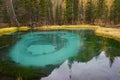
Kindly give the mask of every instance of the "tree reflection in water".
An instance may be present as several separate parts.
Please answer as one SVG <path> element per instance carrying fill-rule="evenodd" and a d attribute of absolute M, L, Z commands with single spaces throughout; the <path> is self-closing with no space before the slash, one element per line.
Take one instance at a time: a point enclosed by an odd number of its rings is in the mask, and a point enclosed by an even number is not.
<path fill-rule="evenodd" d="M 0 62 L 1 60 L 0 69 L 1 73 L 6 75 L 14 76 L 16 79 L 16 74 L 21 74 L 22 77 L 26 79 L 33 80 L 31 79 L 35 78 L 43 80 L 78 80 L 119 80 L 120 78 L 120 74 L 118 73 L 120 69 L 120 42 L 114 40 L 96 36 L 93 31 L 89 30 L 74 30 L 70 31 L 69 29 L 68 33 L 69 32 L 80 34 L 77 36 L 80 36 L 83 42 L 82 46 L 80 48 L 78 53 L 76 53 L 76 55 L 69 58 L 64 62 L 60 64 L 56 65 L 49 65 L 43 68 L 36 68 L 32 67 L 28 68 L 22 67 L 15 63 L 16 62 L 11 62 L 11 60 L 8 56 L 9 49 L 16 43 L 19 39 L 15 37 L 16 34 L 0 37 L 0 46 L 9 45 L 4 48 L 1 48 L 0 51 Z M 67 45 L 63 43 L 67 40 L 62 39 L 59 46 L 55 44 L 60 42 L 55 38 L 58 38 L 54 36 L 53 41 L 53 42 L 49 40 L 52 40 L 52 36 L 48 35 L 45 36 L 51 39 L 48 39 L 51 43 L 55 43 L 54 45 L 58 47 L 55 48 L 58 50 L 60 50 L 62 46 L 61 45 Z M 43 44 L 48 44 L 46 40 L 46 39 L 42 38 L 40 39 L 44 39 L 45 43 Z M 21 32 L 21 35 L 26 34 Z M 36 42 L 34 42 L 34 44 L 39 44 Z M 65 35 L 64 33 L 63 35 Z"/>
<path fill-rule="evenodd" d="M 98 57 L 97 60 L 95 57 L 91 59 L 91 60 L 86 63 L 87 62 L 80 62 L 74 61 L 71 65 L 71 69 L 68 64 L 69 64 L 69 61 L 68 60 L 63 63 L 59 68 L 54 69 L 52 73 L 47 77 L 42 78 L 41 80 L 119 80 L 120 78 L 120 73 L 119 75 L 118 71 L 120 68 L 120 66 L 117 65 L 120 65 L 120 58 L 116 57 L 118 58 L 115 58 L 115 61 L 111 67 L 109 65 L 109 59 L 110 58 L 106 57 L 105 53 L 106 54 L 103 50 Z"/>

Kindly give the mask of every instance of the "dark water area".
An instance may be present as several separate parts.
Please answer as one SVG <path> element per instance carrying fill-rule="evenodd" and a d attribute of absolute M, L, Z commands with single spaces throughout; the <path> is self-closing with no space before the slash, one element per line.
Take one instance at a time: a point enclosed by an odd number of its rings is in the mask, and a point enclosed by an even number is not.
<path fill-rule="evenodd" d="M 100 37 L 95 35 L 93 31 L 89 30 L 71 30 L 65 31 L 67 30 L 63 30 L 59 31 L 55 31 L 55 34 L 51 33 L 52 34 L 47 33 L 52 31 L 44 32 L 42 32 L 36 35 L 33 35 L 34 37 L 35 38 L 24 38 L 25 37 L 26 34 L 31 34 L 34 32 L 24 32 L 14 33 L 9 35 L 5 35 L 0 37 L 0 80 L 16 80 L 16 79 L 19 75 L 23 77 L 23 80 L 120 80 L 120 42 L 116 41 L 116 40 Z M 19 42 L 21 43 L 26 44 L 25 45 L 24 49 L 23 47 L 14 48 Z M 31 59 L 27 56 L 31 56 L 30 55 L 37 56 L 43 56 L 43 60 L 41 57 L 37 59 L 36 57 Z M 50 56 L 45 56 L 48 58 L 44 59 L 45 57 L 42 55 L 50 55 L 54 57 L 50 58 L 48 57 Z M 17 53 L 21 53 L 25 56 L 24 57 L 20 55 L 16 54 Z M 11 52 L 12 50 L 15 54 L 12 53 L 14 56 L 11 57 Z M 21 41 L 23 38 L 26 40 L 25 41 L 25 43 L 23 43 L 24 41 Z M 60 59 L 56 56 L 61 56 Z M 52 60 L 50 59 L 55 59 L 51 63 Z M 62 56 L 58 54 L 56 53 L 62 54 Z M 67 48 L 65 46 L 69 45 Z M 17 49 L 16 51 L 12 49 Z M 27 52 L 32 52 L 31 54 Z M 27 42 L 28 43 L 30 44 L 28 46 Z M 25 54 L 29 54 L 29 55 L 25 55 Z M 54 55 L 52 54 L 56 54 L 58 55 Z M 33 62 L 34 64 L 30 63 Z M 34 49 L 34 50 L 31 49 L 35 48 Z M 70 54 L 70 56 L 67 55 Z M 22 59 L 23 61 L 20 60 Z M 33 61 L 36 60 L 35 62 Z M 37 62 L 39 63 L 34 63 Z"/>

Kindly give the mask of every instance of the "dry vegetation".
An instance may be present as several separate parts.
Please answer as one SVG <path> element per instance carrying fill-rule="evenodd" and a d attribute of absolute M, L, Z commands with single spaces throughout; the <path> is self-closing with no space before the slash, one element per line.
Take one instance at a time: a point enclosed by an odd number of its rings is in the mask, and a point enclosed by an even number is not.
<path fill-rule="evenodd" d="M 4 28 L 0 29 L 0 36 L 7 34 L 10 34 L 15 32 L 19 29 L 16 27 L 11 27 L 9 28 Z M 25 26 L 19 28 L 20 31 L 25 31 L 29 29 L 28 27 L 23 27 Z"/>
<path fill-rule="evenodd" d="M 97 28 L 95 32 L 96 34 L 96 35 L 105 37 L 110 38 L 112 38 L 116 40 L 120 41 L 120 29 L 107 28 L 98 28 L 98 30 Z"/>
<path fill-rule="evenodd" d="M 46 26 L 35 28 L 38 30 L 56 30 L 60 29 L 58 30 L 63 29 L 75 29 L 79 28 L 84 29 L 95 29 L 99 28 L 99 26 L 95 26 L 87 25 L 65 25 L 59 26 L 55 25 L 57 26 Z"/>
<path fill-rule="evenodd" d="M 109 38 L 112 38 L 116 40 L 120 41 L 120 29 L 108 28 L 104 28 L 99 26 L 85 25 L 72 25 L 66 26 L 68 25 L 64 25 L 62 26 L 49 26 L 37 27 L 36 29 L 41 31 L 42 30 L 55 30 L 66 29 L 70 30 L 68 29 L 91 29 L 95 30 L 96 35 Z M 4 35 L 5 34 L 10 34 L 17 31 L 19 29 L 15 27 L 10 27 L 12 28 L 6 28 L 0 29 L 0 36 Z M 25 31 L 29 29 L 30 28 L 23 26 L 25 27 L 20 27 L 19 30 L 21 31 Z"/>

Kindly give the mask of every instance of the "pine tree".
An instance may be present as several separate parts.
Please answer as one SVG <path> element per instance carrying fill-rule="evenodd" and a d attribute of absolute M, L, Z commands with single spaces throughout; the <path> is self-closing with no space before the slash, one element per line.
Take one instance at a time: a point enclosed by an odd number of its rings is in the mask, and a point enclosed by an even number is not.
<path fill-rule="evenodd" d="M 34 0 L 35 10 L 35 21 L 38 22 L 39 22 L 39 0 Z"/>
<path fill-rule="evenodd" d="M 94 10 L 95 7 L 92 1 L 93 0 L 88 0 L 87 5 L 86 3 L 85 15 L 85 19 L 86 23 L 91 24 L 92 23 L 93 25 L 95 17 L 95 11 L 94 13 L 95 9 Z"/>
<path fill-rule="evenodd" d="M 46 20 L 47 10 L 47 2 L 46 1 L 48 0 L 40 0 L 39 7 L 40 20 L 41 24 L 46 24 Z"/>
<path fill-rule="evenodd" d="M 61 25 L 62 23 L 62 9 L 61 5 L 57 5 L 56 10 L 55 18 L 56 22 L 56 24 L 57 24 Z"/>
<path fill-rule="evenodd" d="M 0 17 L 2 13 L 2 1 L 0 1 Z"/>
<path fill-rule="evenodd" d="M 78 19 L 78 15 L 79 9 L 78 8 L 79 0 L 73 0 L 73 20 L 75 23 Z"/>
<path fill-rule="evenodd" d="M 47 13 L 47 16 L 46 14 L 47 20 L 47 24 L 52 24 L 53 22 L 53 12 L 52 8 L 53 6 L 51 0 L 47 0 L 47 11 L 46 9 Z"/>
<path fill-rule="evenodd" d="M 67 24 L 70 23 L 71 24 L 72 23 L 73 15 L 73 9 L 72 4 L 73 0 L 66 0 L 66 5 L 65 14 L 65 18 L 67 22 Z"/>
<path fill-rule="evenodd" d="M 3 18 L 2 13 L 2 1 L 0 1 L 0 22 L 1 22 Z"/>
<path fill-rule="evenodd" d="M 79 9 L 79 13 L 78 11 L 79 15 L 79 21 L 80 23 L 84 23 L 84 19 L 85 15 L 84 13 L 85 13 L 84 5 L 82 4 L 84 4 L 83 1 L 84 0 L 80 0 Z"/>
<path fill-rule="evenodd" d="M 23 24 L 23 23 L 26 23 L 26 21 L 28 21 L 28 19 L 27 16 L 25 15 L 29 13 L 26 13 L 27 12 L 27 10 L 25 10 L 25 2 L 26 0 L 17 0 L 14 2 L 14 8 L 17 15 L 17 17 L 20 23 Z M 26 14 L 25 14 L 26 13 Z"/>
<path fill-rule="evenodd" d="M 35 4 L 33 0 L 25 0 L 25 8 L 27 12 L 29 20 L 29 23 L 33 22 L 34 20 L 35 22 L 35 16 L 34 18 L 35 14 L 35 11 L 36 7 L 35 9 Z"/>
<path fill-rule="evenodd" d="M 105 23 L 108 15 L 107 11 L 108 13 L 107 8 L 107 6 L 105 0 L 97 0 L 96 15 L 96 18 L 102 22 L 102 24 Z"/>
<path fill-rule="evenodd" d="M 0 1 L 0 11 L 2 8 L 2 1 Z"/>
<path fill-rule="evenodd" d="M 120 0 L 114 0 L 111 11 L 111 20 L 115 23 L 113 24 L 117 24 L 120 23 Z"/>
<path fill-rule="evenodd" d="M 59 21 L 59 5 L 57 5 L 55 13 L 55 21 L 57 25 Z"/>
<path fill-rule="evenodd" d="M 7 1 L 6 0 L 3 0 L 4 1 L 4 4 L 6 6 L 6 9 L 8 14 L 11 22 L 11 24 L 15 26 L 16 25 L 16 26 L 20 26 L 20 24 L 17 18 L 16 13 L 15 13 L 14 6 L 13 6 L 13 0 L 7 0 Z M 6 6 L 7 5 L 7 6 Z"/>
<path fill-rule="evenodd" d="M 6 4 L 4 0 L 0 0 L 2 9 L 2 13 L 1 13 L 3 17 L 3 22 L 6 23 L 11 24 L 10 17 L 7 11 Z"/>

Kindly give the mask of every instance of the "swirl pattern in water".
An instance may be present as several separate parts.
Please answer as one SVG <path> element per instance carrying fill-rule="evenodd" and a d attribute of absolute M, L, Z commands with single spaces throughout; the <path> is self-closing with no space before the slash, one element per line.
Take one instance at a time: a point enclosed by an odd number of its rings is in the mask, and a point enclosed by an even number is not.
<path fill-rule="evenodd" d="M 26 34 L 23 36 L 22 36 L 21 40 L 18 41 L 12 49 L 10 53 L 10 55 L 11 59 L 17 63 L 18 63 L 23 66 L 31 66 L 42 67 L 48 65 L 54 65 L 59 64 L 63 62 L 68 58 L 71 57 L 76 54 L 80 51 L 80 47 L 82 42 L 81 43 L 80 36 L 78 34 L 74 34 L 69 32 L 57 32 L 54 31 L 50 32 L 35 32 Z"/>

